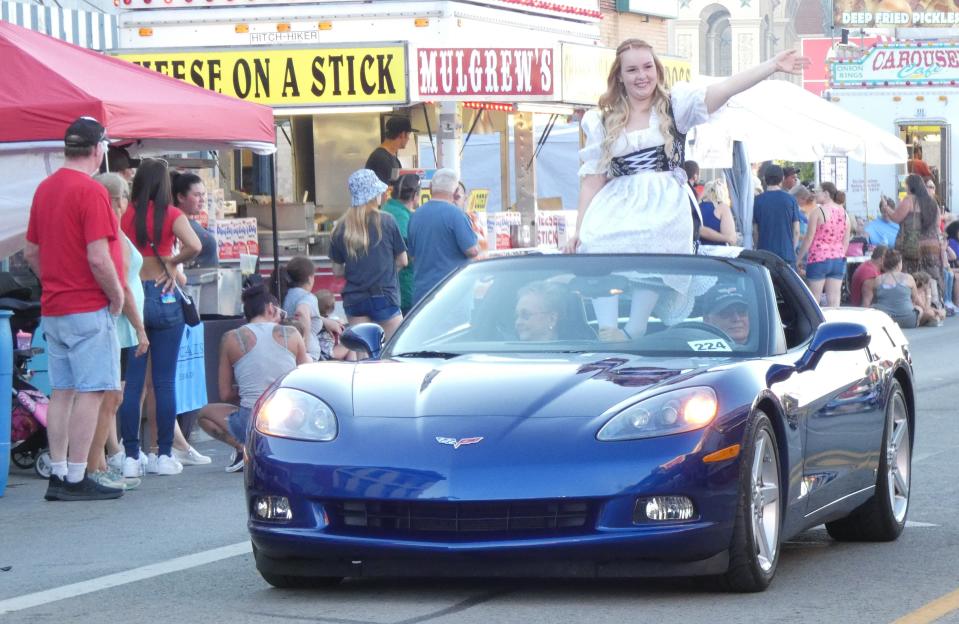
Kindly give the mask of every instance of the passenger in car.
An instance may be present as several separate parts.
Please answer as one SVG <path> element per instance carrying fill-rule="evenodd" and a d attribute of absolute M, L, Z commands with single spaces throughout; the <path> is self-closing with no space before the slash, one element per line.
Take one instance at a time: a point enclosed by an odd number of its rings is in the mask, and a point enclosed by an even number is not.
<path fill-rule="evenodd" d="M 562 286 L 545 282 L 533 282 L 519 290 L 515 313 L 515 320 L 514 324 L 517 336 L 521 341 L 545 341 L 558 339 L 558 328 L 565 306 L 566 298 L 568 294 Z"/>
<path fill-rule="evenodd" d="M 703 317 L 704 322 L 721 330 L 739 345 L 745 344 L 749 338 L 751 328 L 748 302 L 741 290 L 733 286 L 718 286 L 708 293 L 705 309 L 707 310 Z"/>

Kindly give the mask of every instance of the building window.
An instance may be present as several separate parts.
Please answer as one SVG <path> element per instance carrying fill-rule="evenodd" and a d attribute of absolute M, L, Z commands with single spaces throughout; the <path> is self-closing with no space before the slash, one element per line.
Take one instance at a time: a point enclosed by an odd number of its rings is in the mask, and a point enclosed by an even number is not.
<path fill-rule="evenodd" d="M 704 74 L 714 76 L 728 76 L 732 74 L 732 41 L 730 23 L 730 14 L 724 7 L 713 5 L 704 9 L 702 23 L 700 65 L 701 70 Z"/>

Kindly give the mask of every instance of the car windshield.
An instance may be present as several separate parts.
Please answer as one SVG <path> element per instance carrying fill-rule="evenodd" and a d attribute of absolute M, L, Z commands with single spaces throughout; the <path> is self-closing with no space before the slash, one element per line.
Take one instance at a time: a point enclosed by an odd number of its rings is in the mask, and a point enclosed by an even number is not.
<path fill-rule="evenodd" d="M 622 352 L 656 356 L 697 356 L 743 358 L 765 355 L 768 343 L 765 308 L 758 303 L 768 297 L 759 270 L 747 270 L 741 262 L 701 257 L 553 255 L 503 259 L 475 263 L 460 271 L 430 296 L 399 330 L 383 355 L 387 357 L 450 357 L 467 353 L 517 353 Z"/>

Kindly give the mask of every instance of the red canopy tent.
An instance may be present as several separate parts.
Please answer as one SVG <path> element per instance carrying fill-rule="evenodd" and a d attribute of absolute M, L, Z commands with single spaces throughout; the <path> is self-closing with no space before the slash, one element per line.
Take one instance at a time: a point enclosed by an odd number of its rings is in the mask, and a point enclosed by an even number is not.
<path fill-rule="evenodd" d="M 215 93 L 102 54 L 0 20 L 0 58 L 4 59 L 0 78 L 0 258 L 21 248 L 33 192 L 41 180 L 55 170 L 62 159 L 63 135 L 68 125 L 80 115 L 93 116 L 105 126 L 111 141 L 119 145 L 134 144 L 132 151 L 153 153 L 221 149 L 249 149 L 261 154 L 275 153 L 275 131 L 271 108 Z"/>

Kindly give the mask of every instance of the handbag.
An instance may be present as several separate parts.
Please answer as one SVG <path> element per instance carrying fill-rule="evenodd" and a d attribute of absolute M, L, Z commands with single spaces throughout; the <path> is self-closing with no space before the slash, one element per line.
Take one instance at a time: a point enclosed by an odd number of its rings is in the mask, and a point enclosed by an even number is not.
<path fill-rule="evenodd" d="M 180 302 L 183 313 L 185 323 L 192 328 L 200 324 L 201 320 L 197 307 L 193 299 L 182 290 L 175 278 L 171 276 L 165 265 L 161 260 L 164 272 L 171 281 L 176 291 L 180 296 Z M 152 249 L 155 255 L 159 260 L 161 257 L 153 241 L 149 241 Z"/>

